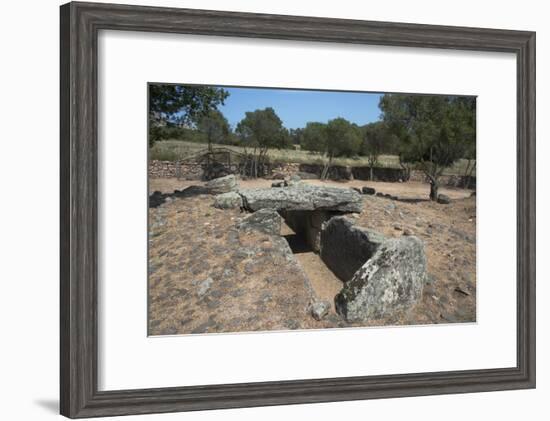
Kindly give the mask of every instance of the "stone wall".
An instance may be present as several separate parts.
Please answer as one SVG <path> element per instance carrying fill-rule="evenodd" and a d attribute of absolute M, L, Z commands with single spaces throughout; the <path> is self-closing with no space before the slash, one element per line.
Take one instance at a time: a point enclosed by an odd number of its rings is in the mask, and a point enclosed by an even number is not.
<path fill-rule="evenodd" d="M 239 172 L 238 166 L 232 164 L 230 168 L 222 165 L 214 166 L 210 166 L 207 172 L 204 165 L 193 163 L 183 163 L 171 161 L 162 161 L 152 160 L 149 164 L 149 168 L 148 172 L 150 178 L 177 178 L 187 180 L 208 180 Z"/>
<path fill-rule="evenodd" d="M 151 160 L 149 166 L 149 178 L 178 178 L 189 180 L 209 179 L 239 172 L 239 168 L 234 165 L 229 169 L 225 168 L 221 171 L 217 171 L 213 174 L 206 174 L 200 164 L 181 163 L 169 161 L 163 161 Z M 283 179 L 297 173 L 302 179 L 319 178 L 323 169 L 323 164 L 274 163 L 268 166 L 269 177 L 275 179 Z M 373 172 L 374 181 L 396 182 L 403 181 L 412 181 L 429 182 L 422 171 L 412 170 L 409 177 L 403 169 L 374 167 Z M 329 171 L 328 178 L 334 180 L 370 180 L 370 168 L 366 166 L 357 167 L 341 166 L 333 166 Z M 467 186 L 472 189 L 476 189 L 476 176 L 468 177 L 456 175 L 441 176 L 441 186 L 463 187 Z"/>
<path fill-rule="evenodd" d="M 153 160 L 149 162 L 149 178 L 180 178 L 188 180 L 198 180 L 202 178 L 203 171 L 200 165 L 194 164 L 186 164 L 170 161 L 163 161 Z"/>

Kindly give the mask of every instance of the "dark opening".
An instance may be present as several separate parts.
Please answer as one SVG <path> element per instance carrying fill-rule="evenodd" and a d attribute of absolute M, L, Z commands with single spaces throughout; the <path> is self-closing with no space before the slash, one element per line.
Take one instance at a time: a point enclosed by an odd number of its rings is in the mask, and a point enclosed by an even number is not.
<path fill-rule="evenodd" d="M 320 237 L 323 223 L 329 220 L 333 216 L 341 214 L 340 212 L 320 210 L 284 210 L 279 212 L 288 227 L 290 228 L 291 232 L 283 233 L 294 253 L 314 252 L 319 254 L 320 248 Z"/>

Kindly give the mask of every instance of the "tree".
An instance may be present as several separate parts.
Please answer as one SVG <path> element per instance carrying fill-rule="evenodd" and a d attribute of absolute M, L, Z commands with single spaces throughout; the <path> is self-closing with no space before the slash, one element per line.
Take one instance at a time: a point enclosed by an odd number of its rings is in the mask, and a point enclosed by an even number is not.
<path fill-rule="evenodd" d="M 211 110 L 205 115 L 200 117 L 197 124 L 198 131 L 204 134 L 208 142 L 208 149 L 212 151 L 212 143 L 230 143 L 229 134 L 230 136 L 230 127 L 227 120 L 219 110 Z"/>
<path fill-rule="evenodd" d="M 413 163 L 424 172 L 430 183 L 430 200 L 437 200 L 439 185 L 439 180 L 444 170 L 450 166 L 464 155 L 466 143 L 465 139 L 475 133 L 475 128 L 471 128 L 471 119 L 467 118 L 473 110 L 465 107 L 461 98 L 454 96 L 432 96 L 413 95 L 387 94 L 380 98 L 380 107 L 384 121 L 399 138 L 402 143 L 400 150 L 400 160 L 405 163 Z"/>
<path fill-rule="evenodd" d="M 296 129 L 291 129 L 289 130 L 290 142 L 293 147 L 301 145 L 302 141 L 303 133 L 304 129 L 302 128 L 294 128 Z"/>
<path fill-rule="evenodd" d="M 261 110 L 256 110 L 252 112 L 246 112 L 244 118 L 237 124 L 236 131 L 245 149 L 246 154 L 246 148 L 251 148 L 252 152 L 251 156 L 249 174 L 254 177 L 258 177 L 259 172 L 263 172 L 269 148 L 275 148 L 279 149 L 284 148 L 290 143 L 290 136 L 288 130 L 284 128 L 280 119 L 272 108 L 268 108 Z"/>
<path fill-rule="evenodd" d="M 360 154 L 368 157 L 367 158 L 370 171 L 369 179 L 373 181 L 373 168 L 379 165 L 379 157 L 384 153 L 388 153 L 393 149 L 396 142 L 396 137 L 388 128 L 384 122 L 379 121 L 377 122 L 371 123 L 363 127 L 363 137 L 360 149 Z"/>
<path fill-rule="evenodd" d="M 327 135 L 326 129 L 327 125 L 319 122 L 308 122 L 306 126 L 303 130 L 301 138 L 301 148 L 305 150 L 324 153 L 326 149 Z"/>
<path fill-rule="evenodd" d="M 158 127 L 168 124 L 175 124 L 186 125 L 190 127 L 197 123 L 199 118 L 207 114 L 212 110 L 223 104 L 229 93 L 221 88 L 202 86 L 176 85 L 159 84 L 149 84 L 149 125 L 150 129 L 149 136 L 151 144 L 158 139 Z"/>
<path fill-rule="evenodd" d="M 472 176 L 476 168 L 476 105 L 475 98 L 471 97 L 457 97 L 457 118 L 461 118 L 465 128 L 464 131 L 464 153 L 463 158 L 466 160 L 467 164 L 464 171 L 464 182 L 463 187 L 470 188 Z"/>
<path fill-rule="evenodd" d="M 358 153 L 361 142 L 360 131 L 358 127 L 343 118 L 336 118 L 328 122 L 326 126 L 326 130 L 325 153 L 327 157 L 327 161 L 321 175 L 321 179 L 326 179 L 328 175 L 333 158 L 341 156 L 352 156 Z"/>

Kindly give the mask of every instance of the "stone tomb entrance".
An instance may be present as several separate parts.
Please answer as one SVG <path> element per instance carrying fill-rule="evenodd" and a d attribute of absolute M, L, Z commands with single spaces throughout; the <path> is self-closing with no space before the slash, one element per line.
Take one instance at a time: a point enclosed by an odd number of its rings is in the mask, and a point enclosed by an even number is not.
<path fill-rule="evenodd" d="M 312 251 L 316 253 L 320 253 L 321 231 L 324 223 L 331 219 L 334 216 L 341 215 L 341 212 L 318 210 L 311 211 L 303 210 L 291 211 L 282 209 L 279 213 L 287 225 L 294 233 L 292 236 L 286 236 L 292 249 L 296 252 L 305 251 Z"/>
<path fill-rule="evenodd" d="M 239 192 L 243 198 L 243 207 L 252 212 L 262 209 L 271 209 L 279 212 L 287 224 L 302 241 L 312 250 L 316 252 L 320 252 L 320 235 L 323 223 L 327 221 L 334 216 L 349 213 L 361 213 L 363 205 L 363 197 L 358 193 L 350 189 L 320 186 L 299 183 L 290 187 L 277 187 L 258 189 L 243 190 Z"/>
<path fill-rule="evenodd" d="M 313 303 L 312 312 L 317 319 L 315 308 L 318 303 L 323 313 L 332 305 L 336 305 L 336 311 L 348 321 L 363 321 L 387 316 L 398 310 L 411 308 L 421 297 L 426 272 L 426 261 L 423 242 L 414 236 L 396 239 L 386 239 L 378 233 L 356 226 L 345 214 L 360 213 L 363 207 L 363 196 L 355 190 L 298 183 L 291 186 L 274 186 L 270 188 L 241 190 L 237 193 L 242 197 L 242 207 L 254 214 L 269 213 L 273 218 L 284 219 L 292 234 L 286 236 L 295 257 L 302 266 L 319 300 Z"/>

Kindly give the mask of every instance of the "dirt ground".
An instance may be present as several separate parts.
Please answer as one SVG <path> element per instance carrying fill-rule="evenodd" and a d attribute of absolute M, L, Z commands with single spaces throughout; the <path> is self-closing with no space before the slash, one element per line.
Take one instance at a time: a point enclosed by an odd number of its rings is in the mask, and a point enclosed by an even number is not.
<path fill-rule="evenodd" d="M 246 215 L 237 210 L 220 210 L 212 207 L 213 197 L 208 194 L 185 198 L 176 198 L 158 207 L 149 209 L 149 334 L 154 335 L 343 327 L 352 326 L 335 313 L 333 308 L 324 320 L 316 321 L 309 315 L 308 307 L 313 298 L 331 302 L 343 284 L 323 263 L 317 254 L 293 245 L 295 253 L 289 256 L 289 249 L 275 237 L 254 232 L 244 232 L 236 229 L 236 223 Z M 357 224 L 378 231 L 389 238 L 411 233 L 425 242 L 429 276 L 421 301 L 412 310 L 360 325 L 387 325 L 468 322 L 475 322 L 476 294 L 476 210 L 475 197 L 470 197 L 470 190 L 441 188 L 440 192 L 453 199 L 449 206 L 426 201 L 412 203 L 365 195 L 364 212 L 354 216 Z M 429 185 L 415 182 L 393 183 L 356 181 L 342 182 L 311 180 L 305 182 L 343 187 L 374 187 L 377 191 L 408 199 L 425 199 L 429 192 Z M 202 182 L 171 179 L 149 179 L 149 190 L 168 193 Z M 269 187 L 272 180 L 240 180 L 240 188 Z M 293 235 L 289 227 L 283 227 L 283 235 Z"/>
<path fill-rule="evenodd" d="M 425 183 L 411 181 L 404 183 L 398 183 L 356 180 L 348 181 L 337 181 L 329 180 L 325 181 L 317 180 L 305 180 L 304 182 L 316 185 L 325 185 L 346 188 L 369 186 L 375 188 L 377 192 L 389 194 L 409 199 L 426 199 L 429 195 L 429 185 Z M 156 191 L 160 191 L 163 193 L 170 193 L 177 189 L 180 190 L 193 185 L 204 185 L 206 182 L 189 180 L 179 180 L 175 178 L 156 178 L 154 179 L 149 179 L 149 193 Z M 447 195 L 452 199 L 468 198 L 473 190 L 449 187 L 441 187 L 439 193 Z M 249 180 L 239 180 L 239 186 L 244 189 L 251 188 L 270 187 L 273 180 L 265 179 L 253 179 Z"/>

